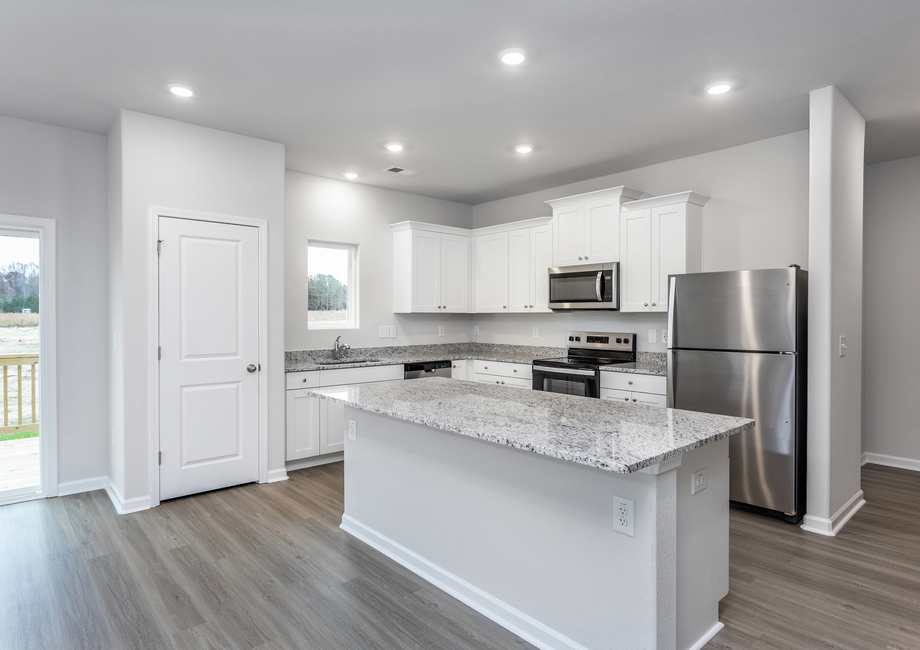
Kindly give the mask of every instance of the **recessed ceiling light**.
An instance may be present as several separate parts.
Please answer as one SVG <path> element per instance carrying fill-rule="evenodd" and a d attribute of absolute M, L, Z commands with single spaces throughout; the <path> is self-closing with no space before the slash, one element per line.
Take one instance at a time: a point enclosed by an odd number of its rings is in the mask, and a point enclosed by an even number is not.
<path fill-rule="evenodd" d="M 190 97 L 194 95 L 194 91 L 190 88 L 186 86 L 175 84 L 169 86 L 169 90 L 175 95 L 185 98 Z"/>
<path fill-rule="evenodd" d="M 712 84 L 711 84 L 706 87 L 706 92 L 710 94 L 716 95 L 725 93 L 732 89 L 732 85 L 727 82 L 717 82 Z"/>
<path fill-rule="evenodd" d="M 343 174 L 346 178 L 351 179 L 356 179 L 358 176 L 358 174 L 353 172 L 346 172 Z"/>
<path fill-rule="evenodd" d="M 498 55 L 502 62 L 508 65 L 517 65 L 521 63 L 525 60 L 527 53 L 525 50 L 518 48 L 510 48 L 500 51 Z"/>
<path fill-rule="evenodd" d="M 395 152 L 403 151 L 404 147 L 401 143 L 397 143 L 393 142 L 394 143 L 389 143 L 384 146 L 390 151 Z"/>
<path fill-rule="evenodd" d="M 526 154 L 532 152 L 534 146 L 527 144 L 518 145 L 514 148 L 516 152 L 522 154 Z"/>

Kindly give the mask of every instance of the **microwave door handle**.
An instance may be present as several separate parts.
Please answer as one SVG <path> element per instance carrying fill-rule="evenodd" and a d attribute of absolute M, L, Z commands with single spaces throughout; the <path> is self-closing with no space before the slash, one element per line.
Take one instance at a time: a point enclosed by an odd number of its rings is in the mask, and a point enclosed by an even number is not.
<path fill-rule="evenodd" d="M 596 279 L 596 287 L 595 285 L 596 291 L 597 301 L 602 302 L 601 286 L 603 274 L 603 271 L 598 271 Z"/>

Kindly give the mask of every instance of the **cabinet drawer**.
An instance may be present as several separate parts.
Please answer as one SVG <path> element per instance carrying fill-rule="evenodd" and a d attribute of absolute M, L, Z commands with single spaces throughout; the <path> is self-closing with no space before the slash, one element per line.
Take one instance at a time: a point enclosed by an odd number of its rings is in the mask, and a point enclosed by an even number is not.
<path fill-rule="evenodd" d="M 528 380 L 532 380 L 532 366 L 527 364 L 474 360 L 473 366 L 474 373 L 492 375 L 496 375 L 504 377 L 517 378 Z"/>
<path fill-rule="evenodd" d="M 651 375 L 645 375 L 633 373 L 622 373 L 602 371 L 600 381 L 601 388 L 659 394 L 660 395 L 666 395 L 667 391 L 667 384 L 666 377 Z"/>
<path fill-rule="evenodd" d="M 320 385 L 320 371 L 305 371 L 299 372 L 286 373 L 286 387 L 288 390 L 304 388 L 314 388 Z"/>
<path fill-rule="evenodd" d="M 629 391 L 601 388 L 600 393 L 601 398 L 614 401 L 629 402 L 631 397 L 631 392 Z"/>
<path fill-rule="evenodd" d="M 667 407 L 667 399 L 665 395 L 649 393 L 635 392 L 613 389 L 607 389 L 601 388 L 601 398 L 619 402 L 640 404 L 658 407 Z"/>
<path fill-rule="evenodd" d="M 319 386 L 331 386 L 366 383 L 402 379 L 404 378 L 404 365 L 389 365 L 387 366 L 376 366 L 359 368 L 325 369 L 319 371 Z"/>
<path fill-rule="evenodd" d="M 488 384 L 499 385 L 528 389 L 532 389 L 532 380 L 528 380 L 514 377 L 506 377 L 498 375 L 492 375 L 476 373 L 474 377 L 475 381 Z"/>

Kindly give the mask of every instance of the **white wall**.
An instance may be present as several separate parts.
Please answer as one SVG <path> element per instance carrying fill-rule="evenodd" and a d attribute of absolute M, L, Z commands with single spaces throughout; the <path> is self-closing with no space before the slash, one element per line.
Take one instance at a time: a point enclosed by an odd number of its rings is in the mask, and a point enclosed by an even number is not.
<path fill-rule="evenodd" d="M 388 224 L 409 220 L 466 228 L 472 227 L 472 208 L 467 205 L 288 171 L 285 175 L 285 346 L 287 350 L 330 348 L 337 335 L 353 347 L 462 342 L 469 340 L 470 320 L 469 315 L 393 315 L 392 234 Z M 311 240 L 359 244 L 359 329 L 307 330 L 307 241 Z M 379 325 L 397 325 L 397 338 L 379 338 Z M 446 325 L 445 337 L 438 337 L 438 325 Z"/>
<path fill-rule="evenodd" d="M 744 145 L 475 206 L 473 210 L 473 225 L 480 227 L 541 216 L 549 216 L 553 212 L 543 201 L 589 191 L 624 185 L 656 195 L 692 190 L 712 198 L 703 209 L 703 271 L 782 267 L 795 263 L 808 268 L 808 133 L 804 131 Z M 639 350 L 664 351 L 667 347 L 661 340 L 661 329 L 666 328 L 666 314 L 573 314 L 476 316 L 474 322 L 481 324 L 480 337 L 472 339 L 483 342 L 534 344 L 562 346 L 567 329 L 635 332 L 639 334 Z M 647 329 L 658 329 L 658 344 L 649 344 Z M 532 339 L 532 326 L 539 326 L 540 341 Z"/>
<path fill-rule="evenodd" d="M 819 532 L 831 532 L 836 522 L 845 521 L 847 514 L 841 511 L 848 503 L 860 503 L 862 309 L 863 203 L 865 121 L 835 87 L 827 87 L 810 93 L 809 234 L 809 317 L 808 471 L 806 528 Z M 848 349 L 844 358 L 837 355 L 840 335 L 846 335 Z"/>
<path fill-rule="evenodd" d="M 262 219 L 269 221 L 269 320 L 268 343 L 269 368 L 262 371 L 269 384 L 269 469 L 284 468 L 284 377 L 283 373 L 284 255 L 284 145 L 123 110 L 111 136 L 120 138 L 121 207 L 114 217 L 120 218 L 122 259 L 111 282 L 117 293 L 112 300 L 112 319 L 124 356 L 115 360 L 122 365 L 123 381 L 113 372 L 113 413 L 124 415 L 111 425 L 117 427 L 116 438 L 123 438 L 123 455 L 114 462 L 113 479 L 125 500 L 149 496 L 148 399 L 148 321 L 147 260 L 156 250 L 148 235 L 148 209 L 153 206 Z M 110 224 L 110 233 L 117 234 L 117 226 Z M 116 469 L 123 463 L 123 473 Z M 123 315 L 119 325 L 119 310 Z"/>
<path fill-rule="evenodd" d="M 920 366 L 920 348 L 917 344 L 916 325 L 920 320 L 920 257 L 917 252 L 920 239 L 920 157 L 873 165 L 866 167 L 865 186 L 863 356 L 862 444 L 866 454 L 894 457 L 882 460 L 920 470 L 920 432 L 914 408 L 918 393 L 917 371 Z"/>
<path fill-rule="evenodd" d="M 108 410 L 106 324 L 107 297 L 106 292 L 106 141 L 102 136 L 0 116 L 0 213 L 56 219 L 57 309 L 57 366 L 59 482 L 69 482 L 106 475 L 108 457 L 107 415 Z"/>

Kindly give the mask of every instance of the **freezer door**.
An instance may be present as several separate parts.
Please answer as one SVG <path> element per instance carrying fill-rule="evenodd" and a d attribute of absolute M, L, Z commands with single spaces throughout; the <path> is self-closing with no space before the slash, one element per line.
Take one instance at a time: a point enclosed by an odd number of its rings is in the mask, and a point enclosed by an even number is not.
<path fill-rule="evenodd" d="M 673 408 L 750 418 L 755 420 L 755 427 L 730 437 L 730 500 L 791 514 L 795 512 L 796 469 L 795 444 L 796 428 L 796 355 L 708 351 L 670 350 L 668 354 L 668 405 Z"/>
<path fill-rule="evenodd" d="M 677 349 L 699 349 L 765 351 L 796 351 L 796 328 L 803 325 L 797 323 L 796 296 L 798 275 L 806 272 L 793 268 L 688 274 L 671 276 L 669 314 L 669 347 Z"/>

